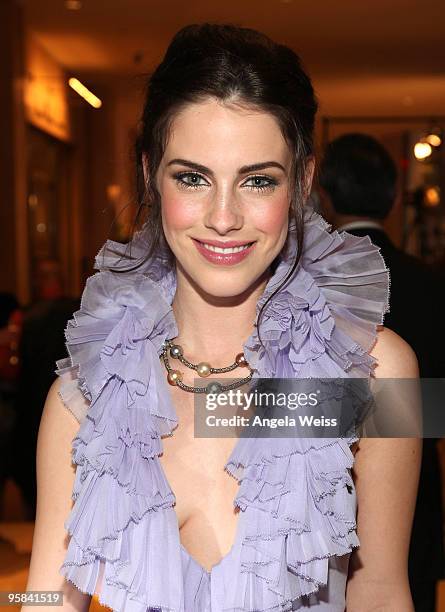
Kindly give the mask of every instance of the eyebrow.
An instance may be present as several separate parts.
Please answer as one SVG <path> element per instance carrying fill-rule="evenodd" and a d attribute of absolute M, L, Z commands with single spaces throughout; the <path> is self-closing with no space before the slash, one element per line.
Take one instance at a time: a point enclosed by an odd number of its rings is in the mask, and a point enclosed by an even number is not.
<path fill-rule="evenodd" d="M 279 163 L 275 161 L 269 161 L 248 165 L 243 166 L 238 170 L 238 174 L 244 174 L 257 171 L 263 170 L 271 167 L 275 167 L 280 169 L 286 172 L 286 169 Z M 167 165 L 167 167 L 174 164 L 184 165 L 185 166 L 199 171 L 213 177 L 214 175 L 213 171 L 205 166 L 201 164 L 188 160 L 176 158 L 170 161 Z"/>

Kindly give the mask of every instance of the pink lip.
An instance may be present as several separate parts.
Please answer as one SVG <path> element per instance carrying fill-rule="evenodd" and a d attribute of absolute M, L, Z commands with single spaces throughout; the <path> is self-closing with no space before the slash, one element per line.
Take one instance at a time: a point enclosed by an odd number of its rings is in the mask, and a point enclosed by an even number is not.
<path fill-rule="evenodd" d="M 211 251 L 204 246 L 201 242 L 195 239 L 192 239 L 197 249 L 209 262 L 221 265 L 234 265 L 245 259 L 251 252 L 255 245 L 255 242 L 249 247 L 237 253 L 224 254 Z M 217 241 L 205 241 L 209 244 L 216 246 L 226 247 L 228 248 L 234 246 L 242 246 L 249 243 L 230 241 L 222 243 Z"/>

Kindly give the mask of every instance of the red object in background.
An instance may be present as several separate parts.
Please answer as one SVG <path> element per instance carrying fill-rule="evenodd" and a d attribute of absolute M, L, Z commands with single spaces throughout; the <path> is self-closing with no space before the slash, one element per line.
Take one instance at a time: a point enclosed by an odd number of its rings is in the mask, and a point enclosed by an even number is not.
<path fill-rule="evenodd" d="M 20 370 L 20 366 L 18 352 L 23 320 L 23 313 L 21 309 L 15 309 L 10 316 L 7 325 L 0 329 L 0 380 L 7 382 L 14 382 L 17 378 Z"/>
<path fill-rule="evenodd" d="M 400 168 L 403 170 L 407 170 L 409 166 L 409 160 L 404 158 L 403 157 L 400 161 Z"/>

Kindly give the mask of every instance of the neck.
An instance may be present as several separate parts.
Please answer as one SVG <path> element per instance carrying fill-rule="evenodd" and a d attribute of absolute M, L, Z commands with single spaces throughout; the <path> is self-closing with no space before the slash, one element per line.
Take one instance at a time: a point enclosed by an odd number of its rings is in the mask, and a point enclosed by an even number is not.
<path fill-rule="evenodd" d="M 334 212 L 332 216 L 332 220 L 331 222 L 334 228 L 337 228 L 348 223 L 358 221 L 368 222 L 369 221 L 379 224 L 383 228 L 381 220 L 368 216 L 353 215 L 336 213 Z"/>
<path fill-rule="evenodd" d="M 264 290 L 270 277 L 270 272 L 266 272 L 255 284 L 238 296 L 222 297 L 217 297 L 206 294 L 187 277 L 177 265 L 177 284 L 172 306 L 179 334 L 174 343 L 182 345 L 186 358 L 193 362 L 208 361 L 215 367 L 223 367 L 234 360 L 236 355 L 243 350 L 243 345 L 253 331 L 256 318 L 256 305 Z"/>

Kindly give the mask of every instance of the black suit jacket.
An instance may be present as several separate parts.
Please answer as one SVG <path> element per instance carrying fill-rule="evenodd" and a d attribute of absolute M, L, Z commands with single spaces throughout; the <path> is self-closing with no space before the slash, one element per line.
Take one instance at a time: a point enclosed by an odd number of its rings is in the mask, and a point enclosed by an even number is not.
<path fill-rule="evenodd" d="M 384 325 L 398 334 L 411 345 L 418 358 L 420 377 L 445 377 L 445 370 L 442 353 L 445 341 L 443 329 L 441 309 L 441 296 L 442 286 L 440 277 L 433 269 L 416 258 L 397 248 L 383 230 L 364 226 L 360 228 L 346 229 L 345 231 L 358 236 L 369 236 L 372 242 L 380 247 L 380 251 L 390 272 L 390 312 L 385 315 Z M 441 477 L 436 439 L 426 437 L 423 441 L 422 464 L 409 552 L 409 580 L 416 612 L 435 612 L 435 582 L 444 576 L 444 559 L 442 527 Z"/>

